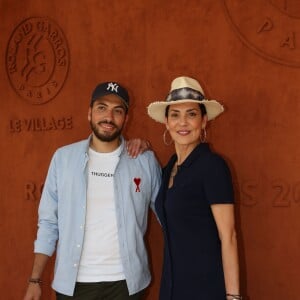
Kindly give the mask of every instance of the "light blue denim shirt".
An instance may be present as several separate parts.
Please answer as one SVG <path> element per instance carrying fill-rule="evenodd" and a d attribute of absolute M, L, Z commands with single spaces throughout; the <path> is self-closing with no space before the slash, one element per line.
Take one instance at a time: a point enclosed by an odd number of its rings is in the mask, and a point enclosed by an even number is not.
<path fill-rule="evenodd" d="M 53 156 L 50 164 L 39 207 L 39 217 L 37 237 L 34 249 L 34 253 L 41 253 L 51 256 L 56 249 L 56 258 L 53 283 L 52 284 L 53 289 L 65 295 L 73 295 L 81 256 L 84 237 L 86 210 L 88 150 L 90 138 L 58 149 Z M 130 294 L 136 293 L 149 285 L 151 277 L 148 265 L 148 259 L 144 241 L 144 236 L 147 226 L 149 204 L 152 208 L 161 182 L 161 169 L 152 151 L 147 151 L 134 159 L 129 157 L 124 146 L 124 139 L 122 138 L 122 150 L 119 162 L 116 168 L 114 178 L 114 185 L 118 234 L 122 264 L 128 288 Z"/>

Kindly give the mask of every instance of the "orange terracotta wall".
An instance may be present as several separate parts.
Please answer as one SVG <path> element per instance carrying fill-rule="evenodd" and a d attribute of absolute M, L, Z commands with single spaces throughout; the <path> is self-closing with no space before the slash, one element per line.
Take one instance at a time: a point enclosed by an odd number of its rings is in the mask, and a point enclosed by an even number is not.
<path fill-rule="evenodd" d="M 199 79 L 205 88 L 208 97 L 221 100 L 227 112 L 211 123 L 208 130 L 208 138 L 214 149 L 227 159 L 233 173 L 237 203 L 237 220 L 241 259 L 241 274 L 243 293 L 253 300 L 299 299 L 300 257 L 299 245 L 300 241 L 300 159 L 299 155 L 300 137 L 300 6 L 299 1 L 268 0 L 229 0 L 149 1 L 82 0 L 74 1 L 0 0 L 0 55 L 1 59 L 0 80 L 1 99 L 0 104 L 1 170 L 0 200 L 1 246 L 0 290 L 2 299 L 21 299 L 27 285 L 26 281 L 31 271 L 39 198 L 51 156 L 57 147 L 85 138 L 91 132 L 86 118 L 91 91 L 99 81 L 118 80 L 129 89 L 133 104 L 130 113 L 130 121 L 126 129 L 126 137 L 143 137 L 150 140 L 161 163 L 166 162 L 173 149 L 162 144 L 163 126 L 150 120 L 146 114 L 146 107 L 151 101 L 164 99 L 172 79 L 180 75 L 188 75 Z M 152 266 L 153 281 L 148 292 L 148 300 L 157 300 L 162 259 L 162 237 L 159 226 L 151 213 L 149 230 L 147 236 Z M 53 259 L 44 274 L 43 300 L 55 299 L 50 287 Z"/>

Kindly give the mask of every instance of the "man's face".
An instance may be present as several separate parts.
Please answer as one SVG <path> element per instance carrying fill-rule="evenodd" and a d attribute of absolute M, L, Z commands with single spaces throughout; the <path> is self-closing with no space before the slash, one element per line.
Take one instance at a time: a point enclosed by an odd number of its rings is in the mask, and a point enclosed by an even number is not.
<path fill-rule="evenodd" d="M 125 105 L 121 99 L 117 96 L 113 94 L 109 94 L 102 97 L 95 101 L 92 106 L 89 110 L 88 117 L 92 130 L 95 136 L 101 141 L 106 142 L 110 142 L 118 139 L 120 135 L 127 120 L 127 117 Z"/>

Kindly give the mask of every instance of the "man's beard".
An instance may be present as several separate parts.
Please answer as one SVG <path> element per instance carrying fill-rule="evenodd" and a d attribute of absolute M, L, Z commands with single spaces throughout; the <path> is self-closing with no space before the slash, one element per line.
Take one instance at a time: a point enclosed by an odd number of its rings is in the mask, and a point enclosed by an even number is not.
<path fill-rule="evenodd" d="M 105 142 L 111 142 L 119 138 L 121 134 L 123 127 L 123 125 L 121 128 L 117 128 L 117 127 L 114 123 L 105 121 L 99 122 L 96 125 L 90 121 L 90 125 L 92 130 L 94 134 L 100 141 Z M 97 126 L 98 125 L 102 124 L 100 123 L 104 123 L 112 125 L 117 129 L 115 132 L 110 135 L 102 134 L 98 131 Z"/>

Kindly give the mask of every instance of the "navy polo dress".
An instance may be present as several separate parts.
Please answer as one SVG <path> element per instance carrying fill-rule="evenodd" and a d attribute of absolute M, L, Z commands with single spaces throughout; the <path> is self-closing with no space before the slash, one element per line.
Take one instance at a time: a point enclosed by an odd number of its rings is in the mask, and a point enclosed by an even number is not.
<path fill-rule="evenodd" d="M 222 265 L 221 246 L 216 225 L 211 210 L 212 204 L 233 203 L 234 199 L 231 175 L 228 167 L 223 158 L 212 152 L 207 143 L 200 143 L 192 152 L 180 167 L 174 179 L 172 188 L 168 188 L 170 173 L 177 158 L 175 154 L 164 169 L 162 184 L 155 204 L 158 217 L 162 225 L 165 243 L 163 268 L 160 292 L 160 300 L 224 300 L 226 292 Z"/>

